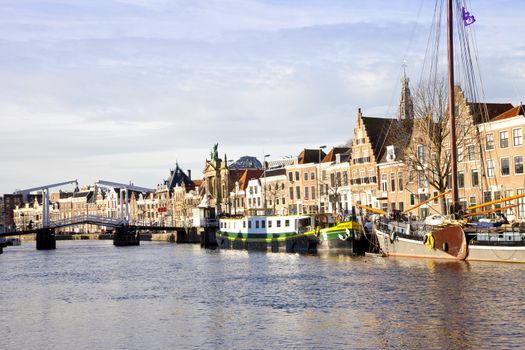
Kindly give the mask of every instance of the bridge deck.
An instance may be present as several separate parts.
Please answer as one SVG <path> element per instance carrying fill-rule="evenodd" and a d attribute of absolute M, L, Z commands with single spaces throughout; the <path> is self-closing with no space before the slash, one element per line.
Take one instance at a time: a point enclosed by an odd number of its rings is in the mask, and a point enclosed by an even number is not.
<path fill-rule="evenodd" d="M 166 226 L 126 224 L 125 220 L 118 218 L 114 218 L 89 215 L 84 215 L 51 222 L 49 228 L 59 228 L 82 225 L 92 225 L 113 228 L 126 226 L 130 229 L 156 231 L 173 231 L 184 230 L 183 227 Z M 0 237 L 35 234 L 44 228 L 33 228 L 29 229 L 9 232 L 0 233 Z"/>

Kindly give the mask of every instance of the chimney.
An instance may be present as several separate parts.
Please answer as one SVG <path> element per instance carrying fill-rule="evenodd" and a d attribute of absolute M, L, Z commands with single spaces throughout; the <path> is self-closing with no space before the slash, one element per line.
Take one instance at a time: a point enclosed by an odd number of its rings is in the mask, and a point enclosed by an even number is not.
<path fill-rule="evenodd" d="M 191 169 L 189 169 L 187 170 L 189 179 L 191 182 Z"/>

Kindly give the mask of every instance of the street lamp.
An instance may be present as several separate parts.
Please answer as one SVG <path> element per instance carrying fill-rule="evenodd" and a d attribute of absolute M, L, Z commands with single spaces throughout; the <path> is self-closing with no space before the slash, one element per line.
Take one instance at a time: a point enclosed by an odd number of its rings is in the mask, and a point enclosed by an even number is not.
<path fill-rule="evenodd" d="M 323 146 L 319 146 L 319 155 L 318 153 L 319 158 L 318 167 L 317 182 L 317 188 L 319 204 L 318 208 L 318 212 L 321 212 L 321 199 L 320 188 L 320 184 L 321 178 L 320 180 L 321 174 L 321 155 L 322 149 L 324 149 L 328 146 L 324 145 L 321 145 Z"/>
<path fill-rule="evenodd" d="M 264 188 L 264 208 L 266 213 L 267 204 L 266 193 L 266 174 L 265 174 L 267 167 L 266 158 L 271 156 L 268 154 L 263 156 L 263 166 Z"/>

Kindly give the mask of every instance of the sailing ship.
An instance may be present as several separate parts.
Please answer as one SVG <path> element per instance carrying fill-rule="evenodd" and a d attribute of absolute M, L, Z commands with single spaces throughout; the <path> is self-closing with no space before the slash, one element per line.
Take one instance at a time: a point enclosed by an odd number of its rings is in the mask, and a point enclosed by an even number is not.
<path fill-rule="evenodd" d="M 219 248 L 224 249 L 254 250 L 263 251 L 297 253 L 315 253 L 317 245 L 319 241 L 315 234 L 315 215 L 268 215 L 264 209 L 261 210 L 253 209 L 248 212 L 249 215 L 225 217 L 219 219 L 219 229 L 216 234 L 216 241 Z"/>
<path fill-rule="evenodd" d="M 450 133 L 450 165 L 452 201 L 452 219 L 440 219 L 433 218 L 422 222 L 416 221 L 406 214 L 418 207 L 447 194 L 442 193 L 404 211 L 388 214 L 384 211 L 360 205 L 362 210 L 369 210 L 381 215 L 379 219 L 375 220 L 373 229 L 377 236 L 380 248 L 386 256 L 433 258 L 459 260 L 475 260 L 509 262 L 525 262 L 525 228 L 523 224 L 515 225 L 496 223 L 488 225 L 484 225 L 469 223 L 467 218 L 513 207 L 512 205 L 468 214 L 463 216 L 460 208 L 458 196 L 458 187 L 456 113 L 454 93 L 454 82 L 453 25 L 452 0 L 448 0 L 448 21 L 447 25 L 448 37 L 448 109 Z M 468 207 L 469 211 L 499 203 L 524 198 L 524 194 Z M 472 24 L 476 20 L 462 7 L 462 17 L 465 26 Z"/>

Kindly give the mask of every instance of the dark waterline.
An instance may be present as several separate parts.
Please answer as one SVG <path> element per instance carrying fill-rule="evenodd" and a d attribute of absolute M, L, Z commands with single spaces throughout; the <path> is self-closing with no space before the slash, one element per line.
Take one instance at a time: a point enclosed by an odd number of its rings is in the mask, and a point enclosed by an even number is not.
<path fill-rule="evenodd" d="M 139 247 L 116 248 L 108 241 L 60 241 L 55 251 L 35 251 L 34 242 L 7 248 L 0 257 L 0 323 L 2 327 L 1 349 L 278 349 L 282 348 L 315 349 L 525 349 L 525 305 L 523 292 L 525 265 L 508 264 L 442 262 L 409 259 L 351 258 L 339 256 L 309 256 L 202 250 L 198 246 L 158 243 L 144 243 Z"/>

